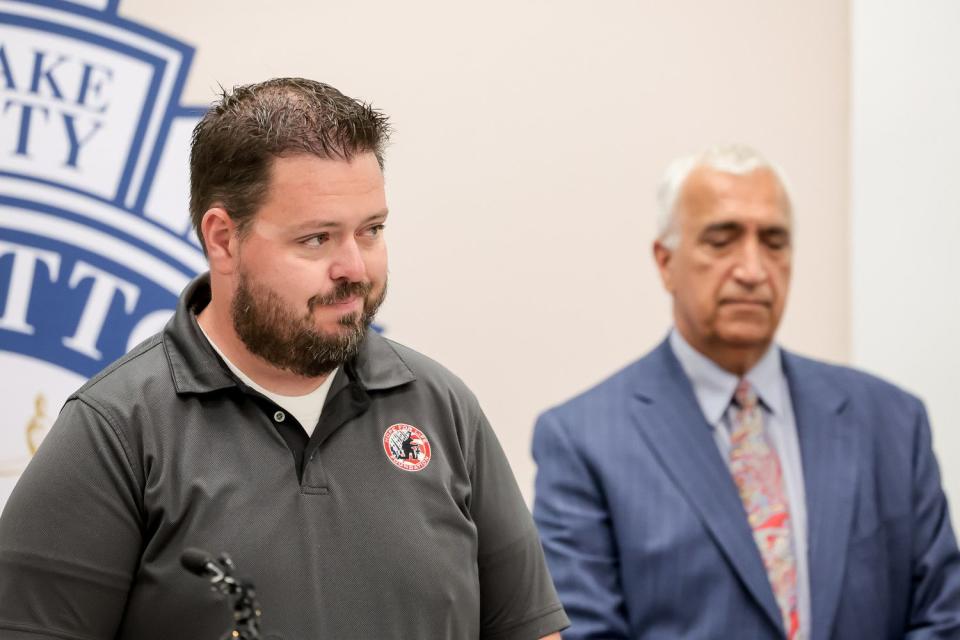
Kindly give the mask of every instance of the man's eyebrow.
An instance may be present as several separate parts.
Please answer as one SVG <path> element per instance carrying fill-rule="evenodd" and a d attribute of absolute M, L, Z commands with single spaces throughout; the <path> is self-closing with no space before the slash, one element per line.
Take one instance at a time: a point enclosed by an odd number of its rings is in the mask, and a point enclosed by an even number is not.
<path fill-rule="evenodd" d="M 767 226 L 761 228 L 760 232 L 764 234 L 782 234 L 789 235 L 791 231 L 789 227 L 784 225 L 776 224 Z"/>
<path fill-rule="evenodd" d="M 721 221 L 706 226 L 701 232 L 700 236 L 716 233 L 730 233 L 742 231 L 744 227 L 741 223 L 734 221 Z M 789 227 L 781 224 L 772 224 L 760 228 L 759 233 L 765 235 L 789 235 L 791 232 Z"/>
<path fill-rule="evenodd" d="M 292 232 L 297 233 L 329 229 L 335 229 L 343 226 L 343 222 L 330 220 L 311 220 L 293 227 Z M 385 209 L 368 216 L 361 221 L 361 225 L 365 225 L 374 222 L 386 219 L 389 210 Z"/>
<path fill-rule="evenodd" d="M 743 224 L 733 221 L 722 221 L 710 224 L 703 229 L 700 235 L 702 236 L 706 234 L 728 232 L 735 232 L 743 229 Z"/>

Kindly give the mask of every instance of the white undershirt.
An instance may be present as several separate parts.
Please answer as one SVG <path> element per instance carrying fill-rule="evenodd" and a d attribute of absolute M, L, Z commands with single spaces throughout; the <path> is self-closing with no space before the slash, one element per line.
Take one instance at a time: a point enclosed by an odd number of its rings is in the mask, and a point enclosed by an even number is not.
<path fill-rule="evenodd" d="M 303 428 L 308 436 L 312 435 L 321 414 L 325 400 L 338 369 L 332 370 L 322 384 L 312 391 L 304 395 L 292 396 L 283 395 L 267 390 L 253 380 L 233 363 L 228 358 L 198 323 L 203 334 L 231 371 L 245 384 L 271 400 L 295 418 Z"/>

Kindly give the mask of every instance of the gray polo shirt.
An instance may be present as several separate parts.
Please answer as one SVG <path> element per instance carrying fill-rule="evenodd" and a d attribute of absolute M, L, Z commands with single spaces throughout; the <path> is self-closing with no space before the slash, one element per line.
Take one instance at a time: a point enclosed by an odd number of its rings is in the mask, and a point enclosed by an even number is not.
<path fill-rule="evenodd" d="M 242 574 L 254 581 L 261 605 L 264 637 L 288 640 L 417 638 L 533 640 L 568 625 L 549 577 L 535 528 L 502 451 L 474 396 L 456 377 L 428 358 L 370 332 L 357 358 L 338 371 L 313 435 L 308 438 L 291 417 L 234 378 L 200 333 L 194 314 L 209 301 L 209 282 L 202 276 L 187 289 L 168 327 L 90 381 L 68 400 L 51 432 L 13 492 L 0 520 L 0 637 L 9 640 L 67 639 L 72 640 L 216 640 L 230 625 L 230 608 L 200 579 L 182 570 L 178 558 L 187 546 L 231 554 Z"/>

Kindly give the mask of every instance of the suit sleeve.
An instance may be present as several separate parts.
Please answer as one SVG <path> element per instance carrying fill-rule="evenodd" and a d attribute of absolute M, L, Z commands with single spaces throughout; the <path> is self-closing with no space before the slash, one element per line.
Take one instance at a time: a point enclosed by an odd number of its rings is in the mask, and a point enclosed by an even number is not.
<path fill-rule="evenodd" d="M 528 508 L 523 499 L 504 453 L 491 427 L 481 413 L 478 423 L 470 471 L 472 494 L 469 508 L 477 529 L 478 543 L 477 559 L 480 587 L 480 613 L 481 637 L 485 640 L 536 640 L 566 627 L 569 623 L 558 598 L 546 566 L 542 548 Z"/>
<path fill-rule="evenodd" d="M 910 629 L 906 637 L 912 640 L 943 639 L 960 637 L 960 554 L 951 524 L 948 506 L 941 484 L 937 463 L 932 448 L 930 428 L 925 410 L 920 405 L 914 447 L 914 491 L 913 586 L 910 616 Z"/>
<path fill-rule="evenodd" d="M 138 482 L 123 443 L 103 415 L 81 400 L 70 399 L 12 493 L 0 519 L 0 637 L 9 640 L 112 640 L 122 617 L 131 580 L 139 559 L 141 538 Z"/>
<path fill-rule="evenodd" d="M 625 639 L 630 637 L 619 573 L 619 559 L 607 505 L 602 488 L 590 465 L 556 413 L 547 413 L 538 420 L 534 433 L 533 453 L 537 466 L 534 518 L 539 529 L 547 560 L 557 589 L 571 622 L 571 628 L 563 634 L 564 640 L 577 640 L 590 638 Z"/>

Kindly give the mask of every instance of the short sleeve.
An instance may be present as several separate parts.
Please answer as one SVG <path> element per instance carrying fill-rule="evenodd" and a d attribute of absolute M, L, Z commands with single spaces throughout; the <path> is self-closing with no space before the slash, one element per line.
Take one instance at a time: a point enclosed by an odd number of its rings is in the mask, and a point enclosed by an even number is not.
<path fill-rule="evenodd" d="M 471 470 L 472 495 L 469 507 L 478 531 L 478 562 L 481 604 L 480 610 L 481 638 L 493 640 L 535 640 L 565 628 L 569 623 L 560 603 L 548 572 L 539 538 L 505 455 L 489 423 L 481 414 L 479 418 Z"/>
<path fill-rule="evenodd" d="M 82 400 L 70 399 L 12 493 L 0 519 L 0 636 L 9 640 L 69 639 L 74 640 L 108 640 L 114 637 L 123 614 L 132 577 L 139 560 L 141 540 L 139 491 L 129 454 L 107 419 Z"/>

